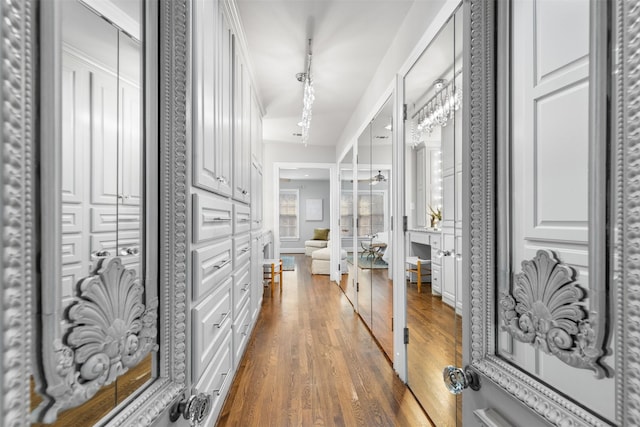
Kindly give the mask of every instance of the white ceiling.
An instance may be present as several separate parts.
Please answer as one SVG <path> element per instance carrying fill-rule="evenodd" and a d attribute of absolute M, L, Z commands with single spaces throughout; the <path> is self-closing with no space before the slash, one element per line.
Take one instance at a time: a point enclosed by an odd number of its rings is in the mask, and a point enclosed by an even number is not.
<path fill-rule="evenodd" d="M 408 12 L 414 0 L 237 0 L 238 9 L 246 37 L 258 93 L 264 107 L 263 131 L 264 141 L 300 143 L 300 137 L 292 134 L 301 132 L 297 124 L 301 119 L 303 85 L 296 80 L 296 74 L 305 70 L 308 37 L 312 39 L 312 76 L 314 81 L 315 99 L 309 137 L 309 145 L 336 145 L 346 125 Z"/>

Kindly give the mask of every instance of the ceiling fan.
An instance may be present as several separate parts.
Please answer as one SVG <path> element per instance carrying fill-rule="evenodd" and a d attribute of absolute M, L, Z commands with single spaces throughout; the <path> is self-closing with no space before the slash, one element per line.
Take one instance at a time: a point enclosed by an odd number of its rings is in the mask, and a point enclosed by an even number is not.
<path fill-rule="evenodd" d="M 377 175 L 374 175 L 370 180 L 370 184 L 372 185 L 376 185 L 381 182 L 385 182 L 388 180 L 387 179 L 381 172 L 381 170 L 379 170 Z"/>

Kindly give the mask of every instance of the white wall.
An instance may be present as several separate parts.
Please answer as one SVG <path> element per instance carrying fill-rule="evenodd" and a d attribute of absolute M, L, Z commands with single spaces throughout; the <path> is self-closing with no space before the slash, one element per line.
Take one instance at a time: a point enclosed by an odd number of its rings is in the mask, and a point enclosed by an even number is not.
<path fill-rule="evenodd" d="M 299 189 L 299 239 L 295 240 L 281 240 L 281 252 L 286 253 L 288 249 L 304 250 L 304 241 L 311 239 L 315 228 L 330 228 L 330 180 L 321 181 L 315 180 L 297 180 L 293 181 L 280 183 L 280 189 Z M 320 221 L 307 221 L 306 204 L 307 199 L 322 199 L 323 207 L 323 219 Z"/>
<path fill-rule="evenodd" d="M 390 87 L 394 82 L 394 78 L 413 53 L 420 41 L 425 38 L 425 33 L 436 16 L 447 2 L 443 0 L 436 0 L 432 1 L 415 1 L 388 50 L 341 136 L 335 148 L 335 154 L 336 160 L 358 136 L 364 124 L 370 121 L 378 108 L 382 107 Z M 449 5 L 448 9 L 453 9 Z M 448 15 L 452 14 L 449 10 Z"/>
<path fill-rule="evenodd" d="M 263 159 L 263 222 L 265 230 L 274 230 L 274 204 L 278 199 L 274 193 L 273 182 L 274 184 L 274 163 L 290 162 L 293 163 L 335 163 L 335 147 L 331 146 L 314 146 L 310 145 L 306 147 L 302 144 L 298 144 L 274 142 L 265 142 L 264 146 Z"/>

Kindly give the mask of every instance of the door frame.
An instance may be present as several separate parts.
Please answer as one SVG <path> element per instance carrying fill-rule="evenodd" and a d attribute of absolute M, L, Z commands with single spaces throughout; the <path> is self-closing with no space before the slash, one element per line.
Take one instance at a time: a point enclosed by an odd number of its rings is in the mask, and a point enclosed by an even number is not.
<path fill-rule="evenodd" d="M 281 169 L 290 169 L 294 168 L 303 169 L 324 169 L 328 170 L 330 175 L 329 182 L 330 192 L 329 196 L 330 230 L 338 230 L 337 211 L 335 207 L 336 194 L 339 194 L 336 167 L 334 163 L 289 162 L 275 162 L 273 165 L 273 210 L 274 214 L 273 225 L 274 258 L 279 258 L 280 254 L 281 244 L 279 234 L 279 211 L 280 173 Z M 330 272 L 329 278 L 339 284 L 340 280 L 340 273 L 338 272 L 339 258 L 338 245 L 333 244 L 331 249 Z"/>
<path fill-rule="evenodd" d="M 0 163 L 0 186 L 5 196 L 2 202 L 3 217 L 12 219 L 2 223 L 2 235 L 10 237 L 0 249 L 3 261 L 0 271 L 4 279 L 0 288 L 4 315 L 0 317 L 0 349 L 3 367 L 0 395 L 4 396 L 0 404 L 0 424 L 14 426 L 31 425 L 30 379 L 34 372 L 36 352 L 43 344 L 39 343 L 41 322 L 47 321 L 44 316 L 37 319 L 35 310 L 41 282 L 39 275 L 40 252 L 46 250 L 40 239 L 42 231 L 39 226 L 41 204 L 45 198 L 37 192 L 40 146 L 39 127 L 58 125 L 51 117 L 55 112 L 48 109 L 59 97 L 45 96 L 40 90 L 55 87 L 55 73 L 40 73 L 39 43 L 38 38 L 41 33 L 54 35 L 51 19 L 38 20 L 41 8 L 51 6 L 48 1 L 18 0 L 0 5 L 0 17 L 9 30 L 0 35 L 1 57 L 10 59 L 0 66 L 0 81 L 3 87 L 11 89 L 1 98 L 0 121 L 5 130 L 1 142 L 4 154 Z M 157 377 L 143 389 L 107 415 L 106 425 L 134 424 L 140 426 L 149 426 L 163 416 L 168 416 L 169 409 L 189 386 L 189 305 L 188 301 L 189 273 L 187 250 L 190 236 L 187 225 L 190 213 L 187 193 L 188 133 L 187 108 L 191 98 L 188 92 L 189 4 L 186 0 L 174 0 L 156 4 L 158 26 L 148 26 L 163 29 L 157 40 L 158 49 L 150 49 L 149 63 L 155 64 L 158 72 L 157 84 L 146 81 L 146 90 L 152 97 L 150 104 L 158 106 L 156 115 L 148 114 L 145 120 L 155 124 L 147 138 L 157 143 L 160 156 L 156 166 L 150 165 L 150 173 L 158 172 L 159 189 L 150 204 L 158 209 L 158 290 L 159 296 Z"/>
<path fill-rule="evenodd" d="M 496 335 L 498 330 L 496 287 L 497 267 L 496 236 L 498 164 L 496 160 L 497 139 L 504 130 L 495 124 L 505 113 L 505 97 L 496 78 L 509 52 L 502 44 L 497 44 L 496 28 L 508 28 L 508 17 L 498 11 L 500 2 L 466 0 L 465 69 L 469 70 L 464 83 L 466 121 L 463 157 L 468 167 L 463 168 L 463 209 L 470 221 L 464 222 L 463 283 L 468 283 L 464 297 L 463 357 L 466 364 L 479 373 L 482 387 L 479 392 L 466 391 L 463 400 L 464 419 L 468 421 L 487 413 L 486 409 L 508 410 L 510 415 L 517 414 L 522 425 L 550 423 L 556 425 L 610 425 L 607 421 L 497 355 Z M 593 34 L 610 28 L 611 52 L 616 56 L 612 61 L 621 68 L 613 75 L 612 106 L 615 130 L 611 143 L 612 171 L 611 181 L 615 187 L 611 192 L 611 202 L 616 215 L 611 218 L 612 235 L 610 245 L 610 304 L 618 311 L 607 319 L 611 335 L 615 336 L 616 370 L 614 374 L 617 389 L 615 424 L 632 425 L 637 422 L 638 412 L 631 403 L 640 401 L 640 360 L 637 356 L 640 345 L 632 336 L 640 323 L 640 311 L 638 304 L 640 289 L 638 257 L 640 214 L 635 206 L 639 190 L 640 169 L 634 161 L 640 148 L 640 140 L 634 119 L 640 112 L 640 62 L 636 56 L 637 48 L 631 42 L 640 38 L 640 9 L 623 0 L 604 2 L 592 0 Z"/>

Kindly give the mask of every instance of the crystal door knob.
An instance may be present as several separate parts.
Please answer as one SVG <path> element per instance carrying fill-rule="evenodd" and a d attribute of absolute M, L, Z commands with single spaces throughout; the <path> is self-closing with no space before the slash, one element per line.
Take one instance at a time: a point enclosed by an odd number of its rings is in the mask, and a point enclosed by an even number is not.
<path fill-rule="evenodd" d="M 446 366 L 443 371 L 443 379 L 448 390 L 453 394 L 460 394 L 464 389 L 469 388 L 476 391 L 480 389 L 480 385 L 479 378 L 476 372 L 474 371 L 468 366 L 463 369 L 452 366 Z"/>
<path fill-rule="evenodd" d="M 181 415 L 190 422 L 190 425 L 195 426 L 199 426 L 209 413 L 211 411 L 212 403 L 212 399 L 211 394 L 199 393 L 196 395 L 191 395 L 188 399 L 184 399 L 173 406 L 170 413 L 170 420 L 173 422 L 177 421 Z"/>

